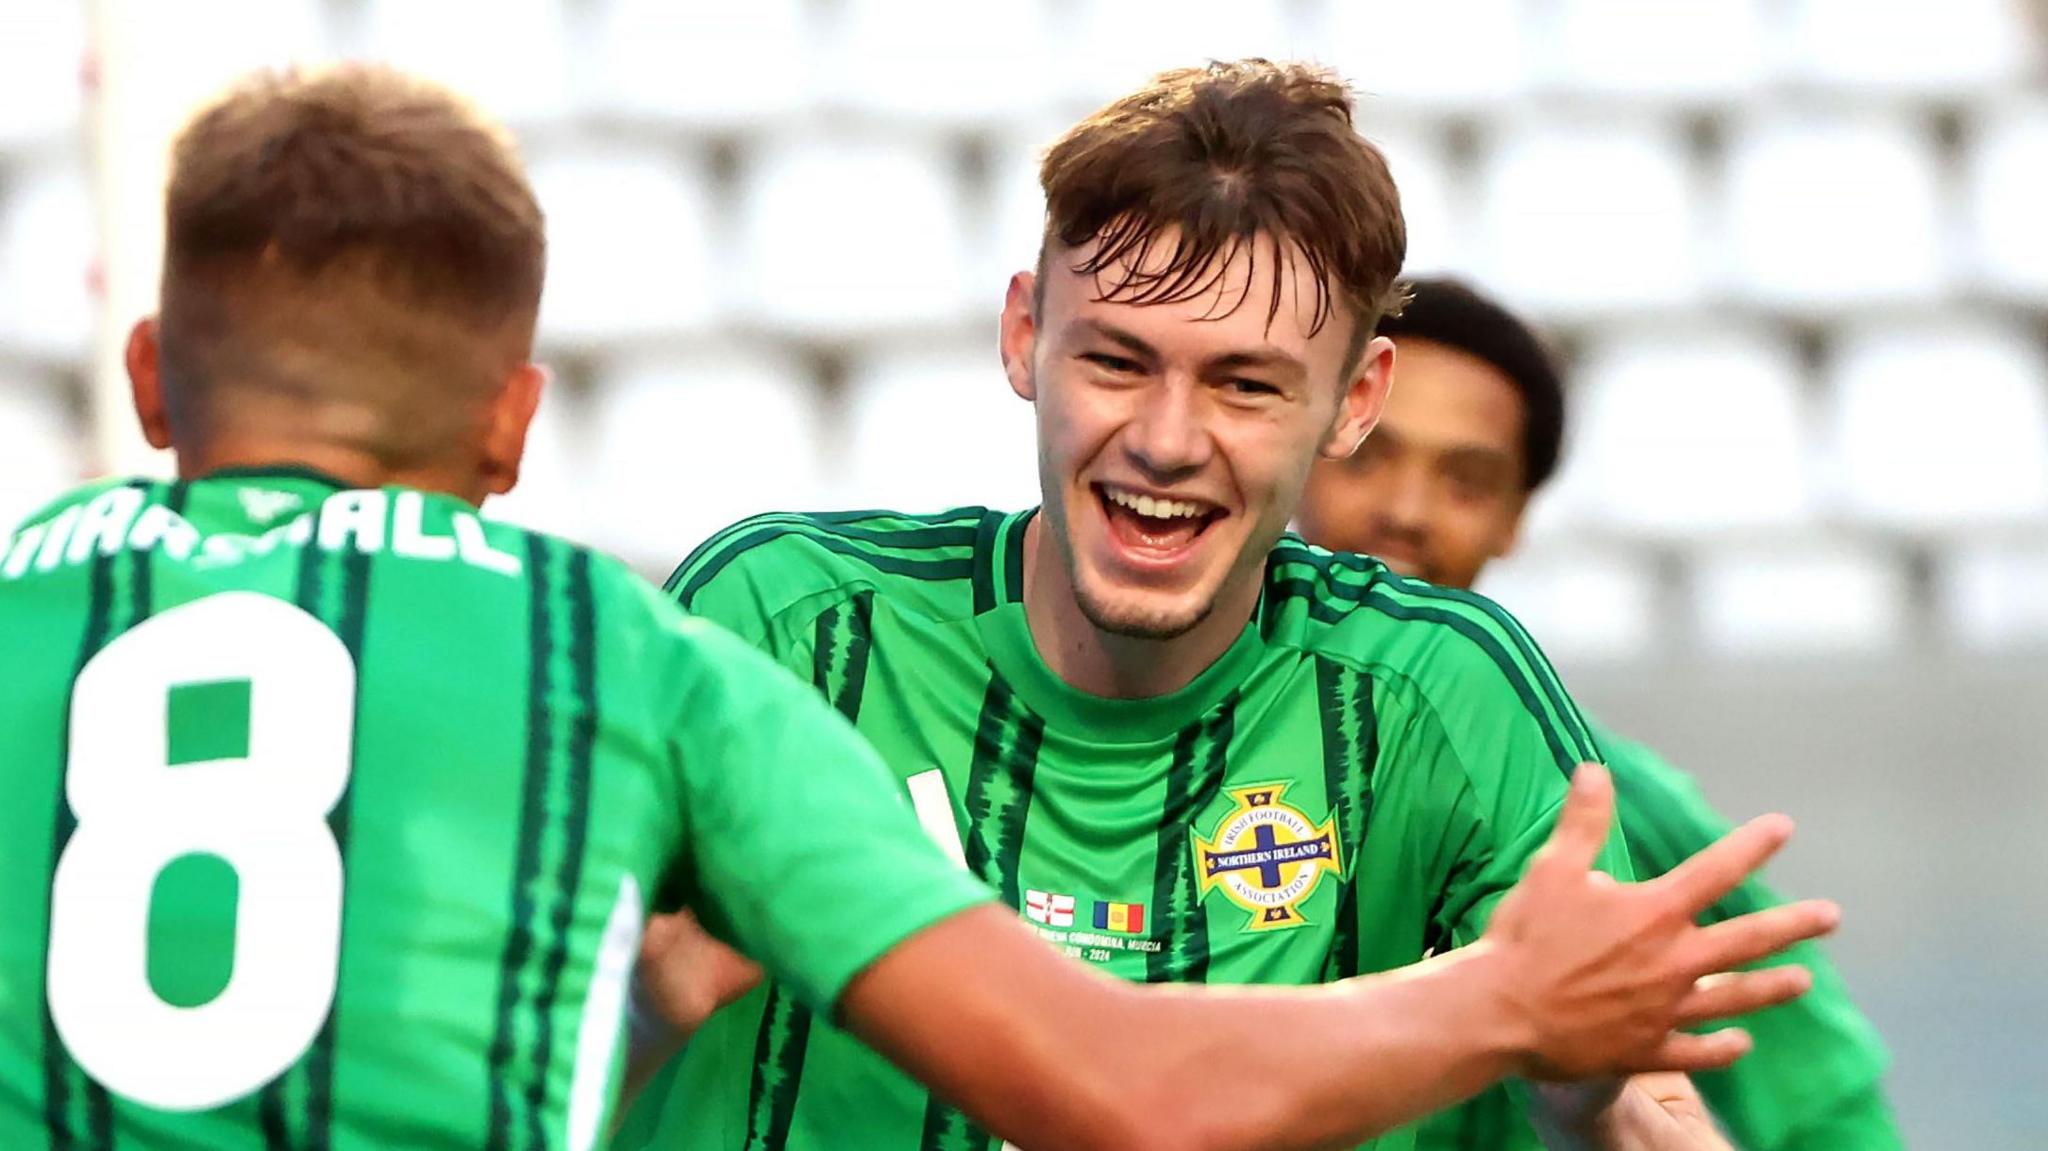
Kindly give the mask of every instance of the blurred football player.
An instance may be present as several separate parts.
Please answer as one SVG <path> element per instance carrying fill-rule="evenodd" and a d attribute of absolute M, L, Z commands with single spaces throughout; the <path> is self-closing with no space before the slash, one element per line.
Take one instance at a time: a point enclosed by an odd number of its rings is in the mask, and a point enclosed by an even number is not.
<path fill-rule="evenodd" d="M 1528 327 L 1494 301 L 1455 281 L 1430 279 L 1411 284 L 1412 299 L 1379 329 L 1397 348 L 1395 382 L 1374 433 L 1349 459 L 1321 461 L 1312 474 L 1296 522 L 1310 543 L 1372 555 L 1403 575 L 1447 587 L 1470 588 L 1489 563 L 1514 548 L 1528 504 L 1556 470 L 1564 435 L 1565 392 L 1553 359 Z M 1701 1093 L 1741 1147 L 1754 1151 L 1880 1151 L 1901 1146 L 1881 1084 L 1888 1055 L 1874 1029 L 1857 1011 L 1819 946 L 1807 943 L 1784 954 L 1814 973 L 1815 987 L 1807 996 L 1744 1021 L 1756 1042 L 1755 1052 L 1733 1067 L 1699 1076 Z M 1638 877 L 1661 874 L 1729 829 L 1691 779 L 1640 744 L 1595 724 L 1592 731 L 1614 778 L 1624 835 Z M 1420 1146 L 1438 1151 L 1533 1145 L 1535 1135 L 1518 1117 L 1505 1091 L 1495 1090 L 1457 1111 L 1433 1120 L 1419 1136 Z M 1784 902 L 1759 880 L 1752 879 L 1707 913 L 1707 922 Z"/>

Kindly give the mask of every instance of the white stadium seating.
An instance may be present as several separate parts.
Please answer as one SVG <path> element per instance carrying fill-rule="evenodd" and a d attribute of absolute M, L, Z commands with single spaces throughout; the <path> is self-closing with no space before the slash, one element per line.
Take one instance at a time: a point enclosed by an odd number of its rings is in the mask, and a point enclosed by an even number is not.
<path fill-rule="evenodd" d="M 961 320 L 965 314 L 968 235 L 965 213 L 950 157 L 944 151 L 903 137 L 815 136 L 774 139 L 751 157 L 740 182 L 740 235 L 744 257 L 744 318 L 798 336 L 826 338 Z"/>
<path fill-rule="evenodd" d="M 1658 637 L 1658 595 L 1655 569 L 1643 552 L 1622 548 L 1590 546 L 1565 549 L 1534 548 L 1489 565 L 1476 589 L 1509 608 L 1552 660 L 1564 662 L 1641 660 L 1655 655 Z"/>
<path fill-rule="evenodd" d="M 1283 59 L 1321 56 L 1324 44 L 1305 26 L 1296 26 L 1284 0 L 1073 0 L 1056 41 L 1055 61 L 1064 70 L 1062 93 L 1073 111 L 1083 112 L 1130 91 L 1159 71 L 1196 65 L 1213 58 L 1230 59 L 1252 56 Z"/>
<path fill-rule="evenodd" d="M 1787 78 L 1808 87 L 1876 96 L 1953 97 L 1981 93 L 2022 78 L 2030 62 L 2032 38 L 2017 0 L 1944 0 L 1933 6 L 1922 0 L 1791 0 L 1787 29 L 1789 42 L 1784 65 Z"/>
<path fill-rule="evenodd" d="M 1948 534 L 1974 526 L 2018 522 L 2048 523 L 2048 371 L 2036 333 L 2004 325 L 1958 318 L 1933 318 L 1914 323 L 1873 326 L 1851 331 L 1839 341 L 1827 367 L 1831 403 L 1824 443 L 1840 485 L 1839 498 L 1852 517 L 1881 526 Z"/>
<path fill-rule="evenodd" d="M 1357 85 L 1365 102 L 1440 111 L 1497 111 L 1511 106 L 1531 90 L 1535 69 L 1529 34 L 1534 27 L 1521 0 L 1437 0 L 1427 3 L 1357 3 L 1350 0 L 1328 0 L 1322 7 L 1325 25 L 1314 50 Z"/>
<path fill-rule="evenodd" d="M 607 116 L 703 131 L 726 131 L 775 123 L 810 107 L 816 96 L 817 56 L 807 29 L 805 0 L 747 0 L 743 3 L 676 4 L 669 0 L 594 0 L 587 30 L 588 47 L 579 74 L 586 105 Z"/>
<path fill-rule="evenodd" d="M 1555 5 L 1539 43 L 1547 47 L 1535 63 L 1542 89 L 1572 96 L 1643 104 L 1705 106 L 1737 102 L 1753 94 L 1768 79 L 1768 23 L 1763 0 L 1563 0 Z"/>
<path fill-rule="evenodd" d="M 844 0 L 827 31 L 825 59 L 827 100 L 862 114 L 912 125 L 969 126 L 1005 123 L 1043 114 L 1055 99 L 1051 34 L 1045 0 L 1013 0 L 996 9 L 944 0 Z M 1063 35 L 1058 46 L 1062 56 L 1071 49 Z"/>
<path fill-rule="evenodd" d="M 1938 556 L 1942 607 L 1949 630 L 1968 649 L 1990 651 L 2048 647 L 2048 543 L 1990 541 L 1960 546 Z"/>
<path fill-rule="evenodd" d="M 1033 408 L 1012 391 L 1003 372 L 993 329 L 985 340 L 934 348 L 908 349 L 861 359 L 850 370 L 844 399 L 848 413 L 840 428 L 840 457 L 845 463 L 845 486 L 832 493 L 836 505 L 855 507 L 885 507 L 934 512 L 953 505 L 979 504 L 1013 510 L 1039 503 Z"/>
<path fill-rule="evenodd" d="M 581 460 L 587 474 L 585 530 L 595 541 L 650 569 L 666 570 L 709 535 L 729 522 L 758 512 L 815 508 L 826 496 L 825 477 L 841 474 L 826 458 L 816 384 L 796 361 L 760 349 L 712 347 L 682 355 L 634 357 L 606 368 L 596 380 L 597 413 L 588 438 L 593 450 Z"/>
<path fill-rule="evenodd" d="M 1821 539 L 1754 550 L 1720 549 L 1700 556 L 1695 571 L 1695 620 L 1702 645 L 1711 652 L 1730 657 L 1877 654 L 1897 647 L 1906 639 L 1909 618 L 1906 576 L 1894 557 L 1870 547 Z"/>
<path fill-rule="evenodd" d="M 1702 289 L 1700 188 L 1676 125 L 1655 119 L 1588 118 L 1511 121 L 1498 130 L 1478 169 L 1480 264 L 1503 294 L 1543 315 L 1578 317 L 1682 307 L 1699 299 Z"/>
<path fill-rule="evenodd" d="M 69 143 L 83 130 L 83 98 L 87 52 L 85 4 L 77 3 L 49 3 L 44 0 L 0 0 L 0 111 L 0 151 Z"/>
<path fill-rule="evenodd" d="M 97 318 L 92 282 L 96 250 L 95 196 L 78 155 L 72 153 L 12 170 L 0 182 L 0 351 L 40 359 L 77 362 L 86 355 Z"/>
<path fill-rule="evenodd" d="M 543 129 L 565 122 L 572 113 L 571 73 L 566 24 L 561 0 L 437 0 L 429 5 L 401 0 L 370 0 L 366 17 L 366 51 L 453 86 L 514 127 L 529 130 Z"/>
<path fill-rule="evenodd" d="M 1793 350 L 1787 342 L 1760 332 L 1728 328 L 1642 335 L 1602 342 L 1587 350 L 1577 371 L 1575 464 L 1592 519 L 1634 533 L 1673 539 L 1728 532 L 1790 531 L 1808 523 L 1815 510 L 1806 449 L 1809 420 Z"/>
<path fill-rule="evenodd" d="M 1989 108 L 1971 126 L 1963 170 L 1963 195 L 1970 219 L 1970 265 L 1973 276 L 1993 292 L 2036 305 L 2048 304 L 2048 213 L 2041 206 L 2048 203 L 2048 99 L 2037 97 Z"/>
<path fill-rule="evenodd" d="M 702 330 L 718 316 L 732 281 L 730 248 L 717 246 L 711 189 L 701 164 L 682 150 L 588 146 L 540 155 L 531 165 L 531 179 L 548 220 L 549 264 L 539 331 L 544 344 L 580 346 Z"/>
<path fill-rule="evenodd" d="M 1360 125 L 1362 133 L 1382 152 L 1398 190 L 1409 244 L 1404 274 L 1441 273 L 1468 266 L 1470 208 L 1468 182 L 1454 171 L 1441 135 L 1425 125 L 1378 116 L 1367 110 Z"/>
<path fill-rule="evenodd" d="M 84 478 L 80 431 L 73 423 L 66 398 L 55 381 L 9 374 L 0 380 L 0 535 L 6 535 L 20 520 Z"/>
<path fill-rule="evenodd" d="M 1937 298 L 1947 286 L 1948 236 L 1931 133 L 1918 120 L 1874 114 L 1814 114 L 1786 112 L 1742 122 L 1730 136 L 1725 213 L 1730 280 L 1738 291 L 1764 304 L 1794 311 L 1828 311 L 1875 305 L 1917 304 Z"/>

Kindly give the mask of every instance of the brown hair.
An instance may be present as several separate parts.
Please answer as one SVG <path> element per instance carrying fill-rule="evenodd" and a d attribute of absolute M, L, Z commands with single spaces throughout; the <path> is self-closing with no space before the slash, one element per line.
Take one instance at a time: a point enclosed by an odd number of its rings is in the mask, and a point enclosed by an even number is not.
<path fill-rule="evenodd" d="M 433 382 L 493 384 L 529 355 L 546 259 L 542 215 L 507 132 L 444 88 L 380 65 L 351 64 L 326 69 L 257 73 L 197 114 L 174 142 L 166 201 L 161 337 L 173 416 L 216 382 L 230 378 L 319 399 L 368 373 L 407 377 L 413 393 Z"/>
<path fill-rule="evenodd" d="M 1073 269 L 1084 276 L 1121 268 L 1103 296 L 1139 304 L 1177 302 L 1213 290 L 1234 257 L 1264 235 L 1306 263 L 1318 284 L 1311 331 L 1319 330 L 1340 301 L 1356 321 L 1346 365 L 1353 363 L 1382 316 L 1398 309 L 1402 296 L 1395 282 L 1405 256 L 1405 228 L 1396 189 L 1382 155 L 1354 130 L 1352 92 L 1336 75 L 1318 67 L 1252 58 L 1170 71 L 1081 121 L 1048 150 L 1039 173 L 1048 208 L 1044 247 L 1099 245 Z M 1153 270 L 1147 257 L 1166 232 L 1175 233 L 1169 261 Z M 1268 322 L 1278 313 L 1285 259 L 1272 268 L 1274 291 Z"/>

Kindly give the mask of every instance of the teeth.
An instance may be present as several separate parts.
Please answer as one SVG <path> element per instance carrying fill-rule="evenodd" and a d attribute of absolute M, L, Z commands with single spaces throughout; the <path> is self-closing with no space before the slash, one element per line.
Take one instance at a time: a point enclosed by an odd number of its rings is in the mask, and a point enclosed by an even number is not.
<path fill-rule="evenodd" d="M 1113 502 L 1131 509 L 1140 515 L 1150 518 L 1195 518 L 1202 514 L 1201 506 L 1193 503 L 1168 499 L 1157 499 L 1147 495 L 1130 493 L 1115 489 L 1107 489 L 1107 493 Z"/>

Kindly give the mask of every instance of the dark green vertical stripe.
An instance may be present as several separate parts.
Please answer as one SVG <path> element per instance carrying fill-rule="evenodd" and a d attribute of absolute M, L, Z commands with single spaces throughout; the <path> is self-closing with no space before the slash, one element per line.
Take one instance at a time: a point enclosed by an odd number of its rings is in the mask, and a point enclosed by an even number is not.
<path fill-rule="evenodd" d="M 748 1103 L 748 1126 L 742 1151 L 781 1151 L 787 1141 L 801 1082 L 812 1018 L 811 1013 L 777 985 L 770 985 L 764 1006 L 761 1025 L 757 1036 Z"/>
<path fill-rule="evenodd" d="M 512 1064 L 517 1044 L 516 1024 L 525 970 L 534 948 L 534 889 L 539 877 L 554 723 L 550 677 L 554 651 L 550 549 L 544 536 L 528 535 L 526 561 L 529 585 L 529 660 L 526 752 L 523 765 L 519 841 L 511 899 L 511 926 L 500 959 L 499 989 L 493 1037 L 488 1053 L 490 1096 L 486 1147 L 492 1151 L 506 1151 L 512 1131 Z"/>
<path fill-rule="evenodd" d="M 1014 518 L 1010 523 L 1004 544 L 1005 602 L 1022 602 L 1024 597 L 1025 544 L 1029 525 L 1036 513 L 1025 513 Z"/>
<path fill-rule="evenodd" d="M 1346 868 L 1337 904 L 1331 949 L 1324 975 L 1325 981 L 1360 975 L 1356 894 L 1363 843 L 1372 808 L 1371 775 L 1378 753 L 1372 679 L 1323 656 L 1316 659 L 1318 712 L 1321 720 L 1325 794 L 1337 822 Z"/>
<path fill-rule="evenodd" d="M 968 824 L 964 843 L 966 866 L 999 890 L 1005 903 L 1015 910 L 1023 905 L 1019 865 L 1044 729 L 1043 721 L 1023 707 L 993 666 L 977 726 L 964 806 Z M 920 1144 L 922 1151 L 985 1151 L 991 1141 L 990 1135 L 956 1109 L 934 1097 L 928 1096 Z"/>
<path fill-rule="evenodd" d="M 874 595 L 872 589 L 857 593 L 847 604 L 833 606 L 820 613 L 815 625 L 813 644 L 813 683 L 823 697 L 850 722 L 858 722 L 871 652 L 871 624 Z"/>
<path fill-rule="evenodd" d="M 1239 695 L 1234 691 L 1206 716 L 1182 730 L 1175 742 L 1158 829 L 1153 902 L 1158 909 L 1158 926 L 1165 936 L 1161 950 L 1147 954 L 1147 982 L 1204 982 L 1207 977 L 1210 949 L 1206 915 L 1201 903 L 1189 835 L 1196 819 L 1220 794 Z"/>
<path fill-rule="evenodd" d="M 309 1151 L 328 1151 L 333 1141 L 333 1100 L 336 1039 L 341 1000 L 339 989 L 306 1060 L 305 1148 Z M 371 555 L 352 548 L 343 553 L 341 599 L 334 628 L 357 670 L 354 709 L 360 723 L 363 686 L 363 660 L 371 580 Z M 350 778 L 327 819 L 346 873 L 350 839 L 356 751 L 352 746 Z M 344 897 L 340 946 L 346 946 L 348 900 Z"/>
<path fill-rule="evenodd" d="M 1003 521 L 1002 514 L 989 510 L 981 518 L 976 530 L 973 560 L 972 589 L 974 614 L 979 615 L 992 610 L 999 601 L 996 583 L 996 565 L 1002 561 L 997 550 L 999 528 Z"/>
<path fill-rule="evenodd" d="M 530 1148 L 545 1148 L 551 1144 L 541 1125 L 547 1108 L 553 1041 L 553 1013 L 567 959 L 587 840 L 594 750 L 600 717 L 596 677 L 596 628 L 590 554 L 579 548 L 570 553 L 566 595 L 570 629 L 569 651 L 575 704 L 568 740 L 562 851 L 556 867 L 550 948 L 544 960 L 541 988 L 534 1005 L 537 1035 L 530 1065 L 533 1074 L 527 1089 L 527 1131 Z"/>
<path fill-rule="evenodd" d="M 80 1137 L 72 1126 L 73 1063 L 64 1049 L 49 1009 L 47 989 L 42 997 L 43 1039 L 44 1117 L 51 1151 L 69 1151 L 80 1146 Z M 90 563 L 87 615 L 74 665 L 73 679 L 105 644 L 110 636 L 114 580 L 114 557 L 98 552 Z M 52 846 L 47 874 L 54 877 L 57 862 L 77 825 L 65 794 L 66 778 L 60 776 L 54 801 Z M 88 1117 L 87 1146 L 98 1145 Z M 69 706 L 66 702 L 65 747 L 69 747 Z M 53 910 L 46 892 L 46 925 Z"/>

